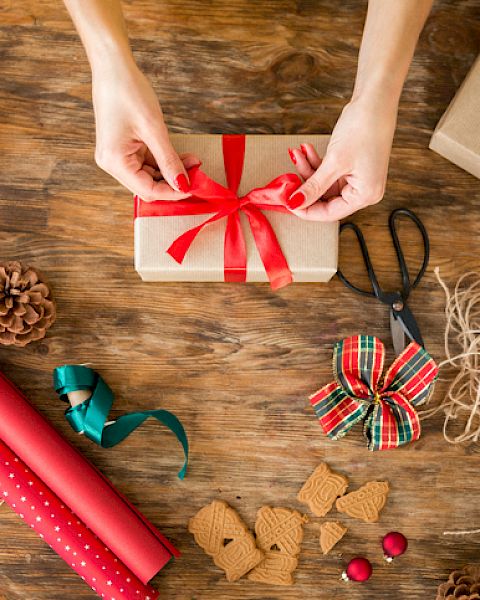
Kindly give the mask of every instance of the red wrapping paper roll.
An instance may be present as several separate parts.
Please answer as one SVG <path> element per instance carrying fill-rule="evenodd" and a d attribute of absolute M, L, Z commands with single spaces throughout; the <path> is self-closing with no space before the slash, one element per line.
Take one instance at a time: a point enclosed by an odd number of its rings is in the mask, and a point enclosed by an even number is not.
<path fill-rule="evenodd" d="M 78 573 L 81 577 L 100 597 L 110 600 L 157 600 L 159 593 L 149 585 L 145 585 L 122 563 L 104 545 L 77 517 L 4 443 L 0 441 L 0 497 L 70 566 Z"/>
<path fill-rule="evenodd" d="M 37 412 L 19 390 L 0 372 L 0 439 L 50 488 L 107 547 L 145 584 L 174 556 L 179 556 L 178 550 L 138 512 L 88 460 L 59 434 L 48 421 Z"/>

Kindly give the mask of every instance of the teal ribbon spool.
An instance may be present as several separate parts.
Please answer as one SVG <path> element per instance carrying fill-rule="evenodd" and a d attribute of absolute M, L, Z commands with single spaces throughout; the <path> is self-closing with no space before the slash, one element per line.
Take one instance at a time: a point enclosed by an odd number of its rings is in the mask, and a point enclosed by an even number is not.
<path fill-rule="evenodd" d="M 104 448 L 113 447 L 125 439 L 149 417 L 154 417 L 173 432 L 183 447 L 185 459 L 184 464 L 177 477 L 184 479 L 187 470 L 189 449 L 187 436 L 183 426 L 177 417 L 170 412 L 163 409 L 134 412 L 123 415 L 113 421 L 107 423 L 108 416 L 114 401 L 114 396 L 112 391 L 99 374 L 87 367 L 80 365 L 66 365 L 54 369 L 54 387 L 62 400 L 68 402 L 68 393 L 83 390 L 91 391 L 91 396 L 80 404 L 68 408 L 65 412 L 66 419 L 74 430 L 79 433 L 83 433 L 92 441 Z"/>

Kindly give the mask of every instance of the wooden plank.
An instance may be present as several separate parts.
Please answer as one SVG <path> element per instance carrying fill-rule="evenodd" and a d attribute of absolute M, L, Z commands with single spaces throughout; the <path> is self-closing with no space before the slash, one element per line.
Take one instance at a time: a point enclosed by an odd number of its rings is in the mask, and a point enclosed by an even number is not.
<path fill-rule="evenodd" d="M 331 348 L 338 339 L 362 331 L 378 335 L 389 344 L 388 315 L 380 305 L 354 296 L 336 280 L 327 285 L 295 285 L 273 294 L 266 285 L 143 284 L 134 271 L 131 195 L 94 165 L 94 132 L 88 65 L 67 14 L 59 2 L 5 0 L 0 8 L 0 146 L 2 153 L 2 180 L 0 184 L 0 256 L 35 264 L 50 278 L 58 304 L 59 319 L 46 340 L 23 349 L 0 348 L 0 366 L 64 435 L 98 465 L 184 553 L 154 580 L 164 598 L 207 600 L 331 598 L 414 600 L 433 597 L 437 583 L 453 568 L 478 559 L 476 539 L 443 538 L 443 530 L 480 524 L 480 504 L 475 501 L 480 460 L 476 447 L 450 447 L 442 440 L 440 416 L 425 423 L 423 438 L 413 446 L 378 455 L 367 452 L 359 430 L 338 444 L 324 440 L 307 402 L 308 395 L 330 379 Z M 221 2 L 130 0 L 125 5 L 135 55 L 156 88 L 172 130 L 186 132 L 329 133 L 351 91 L 366 3 L 358 0 L 337 3 L 315 0 L 264 2 Z M 443 356 L 443 294 L 432 273 L 435 265 L 451 285 L 463 271 L 478 269 L 480 182 L 427 149 L 432 130 L 480 49 L 480 2 L 473 0 L 454 3 L 438 0 L 420 42 L 403 94 L 385 201 L 355 216 L 366 232 L 378 274 L 387 287 L 397 285 L 386 218 L 392 209 L 403 204 L 418 212 L 431 234 L 432 252 L 429 272 L 410 301 L 431 352 L 439 361 Z M 318 543 L 319 519 L 310 518 L 294 587 L 272 588 L 244 580 L 230 585 L 185 530 L 188 518 L 216 496 L 229 501 L 252 527 L 257 509 L 266 503 L 304 509 L 295 499 L 298 489 L 321 459 L 348 475 L 353 488 L 370 479 L 389 479 L 392 495 L 379 524 L 369 526 L 348 519 L 349 532 L 332 556 L 322 557 Z M 92 361 L 117 393 L 116 412 L 159 406 L 175 411 L 188 429 L 192 448 L 191 472 L 183 483 L 175 478 L 182 457 L 173 437 L 151 422 L 114 450 L 103 450 L 69 430 L 51 384 L 51 370 L 59 364 Z M 95 598 L 94 594 L 4 505 L 0 510 L 0 585 L 4 599 L 54 600 Z M 361 553 L 373 559 L 375 574 L 368 586 L 344 586 L 338 579 L 346 560 Z M 388 567 L 381 561 L 380 537 L 393 528 L 403 531 L 411 541 L 407 555 Z M 351 275 L 362 278 L 361 265 L 350 237 L 342 240 L 340 262 Z M 418 264 L 419 240 L 412 237 L 407 257 Z M 439 383 L 435 399 L 439 401 L 446 385 Z"/>

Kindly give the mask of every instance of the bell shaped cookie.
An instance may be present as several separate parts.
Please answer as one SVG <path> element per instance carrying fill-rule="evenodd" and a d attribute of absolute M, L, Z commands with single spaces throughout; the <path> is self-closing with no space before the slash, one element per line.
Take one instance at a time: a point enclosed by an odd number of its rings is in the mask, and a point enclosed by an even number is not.
<path fill-rule="evenodd" d="M 354 518 L 362 520 L 368 523 L 373 523 L 378 521 L 380 513 L 387 501 L 389 489 L 389 484 L 385 481 L 373 481 L 365 484 L 357 490 L 350 493 L 338 499 L 336 505 L 338 511 Z"/>

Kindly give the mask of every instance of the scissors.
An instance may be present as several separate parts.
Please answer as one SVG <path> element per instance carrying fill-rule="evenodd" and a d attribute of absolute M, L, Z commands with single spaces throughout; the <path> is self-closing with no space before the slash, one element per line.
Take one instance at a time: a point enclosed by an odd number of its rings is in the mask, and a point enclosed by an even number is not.
<path fill-rule="evenodd" d="M 352 229 L 357 238 L 371 285 L 371 290 L 362 289 L 353 284 L 338 269 L 337 274 L 341 282 L 350 289 L 364 296 L 374 297 L 390 308 L 390 327 L 394 348 L 397 355 L 405 349 L 408 339 L 424 346 L 420 330 L 414 317 L 407 304 L 410 293 L 420 282 L 425 272 L 429 262 L 430 246 L 428 234 L 422 222 L 416 214 L 410 210 L 403 208 L 395 209 L 390 215 L 388 223 L 392 240 L 397 256 L 402 282 L 401 291 L 386 292 L 381 288 L 375 273 L 364 237 L 360 228 L 353 222 L 343 223 L 340 228 L 340 233 L 347 229 Z M 410 276 L 397 232 L 397 222 L 399 217 L 407 217 L 414 223 L 422 235 L 423 243 L 423 262 L 412 284 Z"/>

